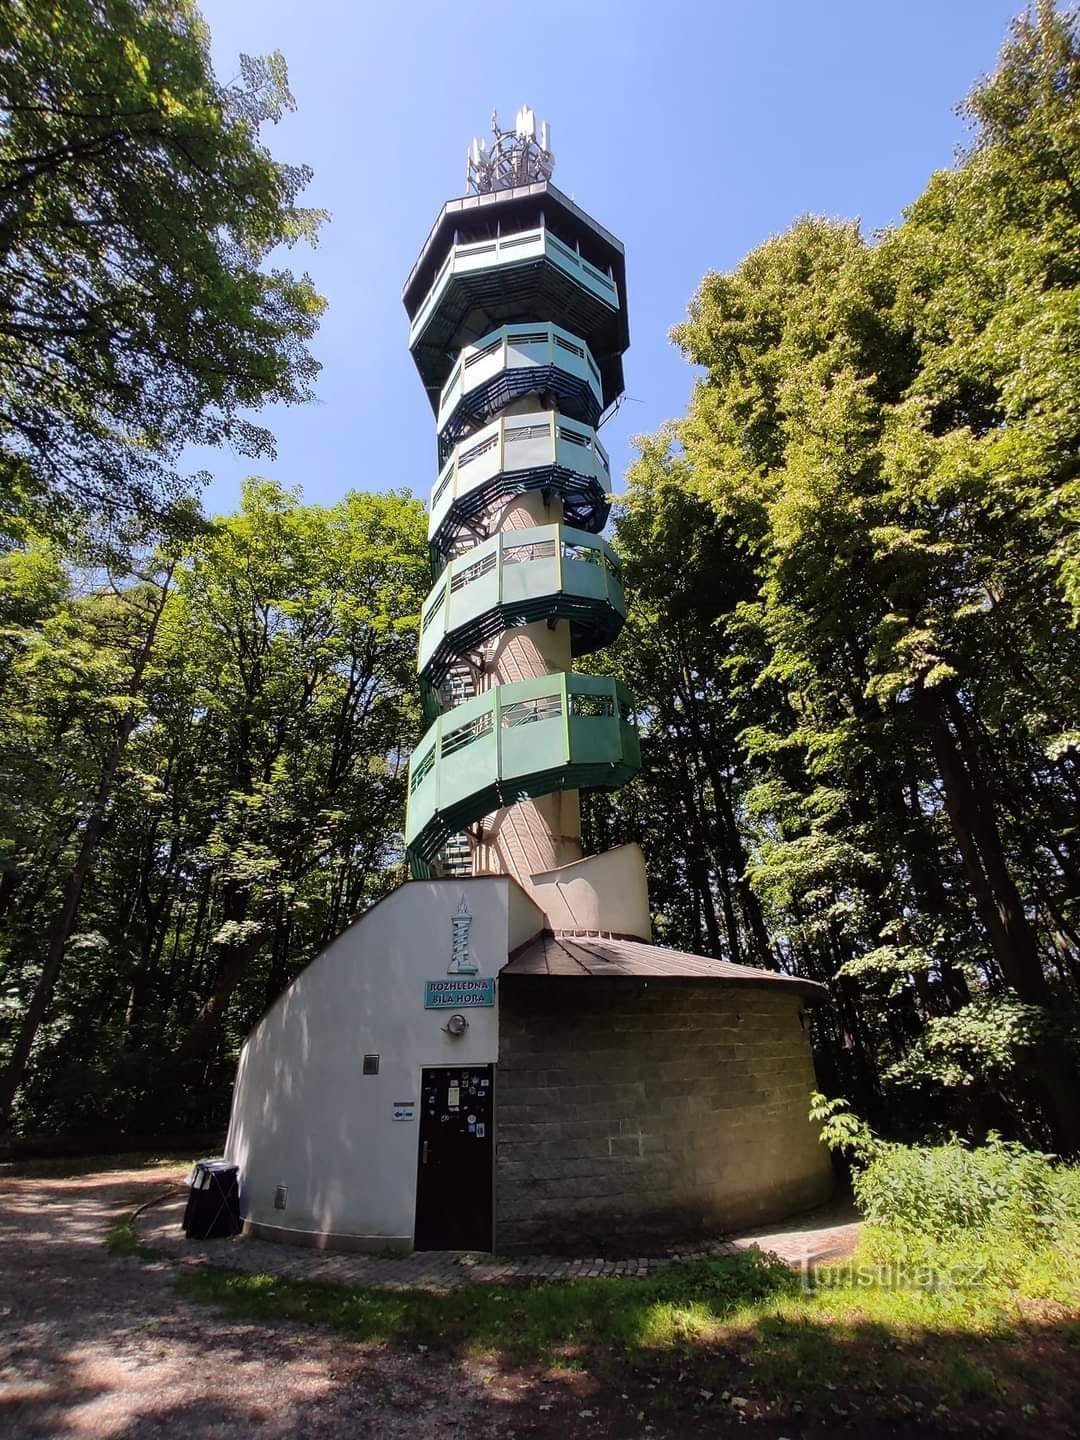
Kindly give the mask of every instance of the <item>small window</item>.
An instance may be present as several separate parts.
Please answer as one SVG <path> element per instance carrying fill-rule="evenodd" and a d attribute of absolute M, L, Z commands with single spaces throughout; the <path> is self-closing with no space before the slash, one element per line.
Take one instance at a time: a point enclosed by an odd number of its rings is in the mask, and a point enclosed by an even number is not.
<path fill-rule="evenodd" d="M 492 732 L 492 713 L 489 709 L 474 719 L 444 734 L 441 743 L 441 753 L 444 757 L 455 753 Z"/>
<path fill-rule="evenodd" d="M 366 1054 L 363 1058 L 363 1075 L 375 1075 L 379 1073 L 380 1056 L 377 1054 Z"/>
<path fill-rule="evenodd" d="M 502 554 L 504 565 L 509 565 L 530 562 L 536 560 L 553 558 L 555 554 L 555 540 L 549 540 L 508 546 L 504 547 Z"/>
<path fill-rule="evenodd" d="M 514 425 L 506 423 L 504 429 L 504 439 L 507 444 L 522 441 L 545 438 L 551 434 L 549 424 L 535 424 L 529 423 Z"/>
<path fill-rule="evenodd" d="M 426 632 L 432 622 L 441 609 L 446 599 L 446 587 L 444 585 L 423 616 L 422 631 Z"/>
<path fill-rule="evenodd" d="M 474 562 L 453 576 L 450 587 L 452 592 L 456 592 L 482 578 L 495 567 L 497 559 L 496 551 L 492 550 L 489 554 Z"/>
<path fill-rule="evenodd" d="M 570 699 L 570 713 L 577 717 L 609 718 L 615 715 L 615 705 L 614 698 L 609 694 L 594 694 L 572 693 Z"/>
<path fill-rule="evenodd" d="M 409 784 L 410 795 L 415 793 L 432 769 L 435 762 L 435 750 L 434 745 L 427 753 L 412 769 Z"/>
<path fill-rule="evenodd" d="M 543 696 L 530 700 L 506 703 L 501 706 L 501 727 L 507 729 L 542 720 L 557 718 L 562 714 L 561 694 Z"/>

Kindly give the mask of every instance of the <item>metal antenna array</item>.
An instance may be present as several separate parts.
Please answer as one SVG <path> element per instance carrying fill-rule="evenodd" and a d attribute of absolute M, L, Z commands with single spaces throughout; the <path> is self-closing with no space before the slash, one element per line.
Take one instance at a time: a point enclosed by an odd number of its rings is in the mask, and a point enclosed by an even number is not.
<path fill-rule="evenodd" d="M 504 130 L 499 127 L 496 111 L 492 111 L 491 124 L 493 139 L 490 148 L 484 139 L 474 137 L 467 150 L 466 184 L 468 193 L 481 194 L 552 179 L 555 158 L 550 148 L 549 126 L 546 121 L 537 122 L 534 112 L 527 104 L 519 109 L 513 130 Z"/>

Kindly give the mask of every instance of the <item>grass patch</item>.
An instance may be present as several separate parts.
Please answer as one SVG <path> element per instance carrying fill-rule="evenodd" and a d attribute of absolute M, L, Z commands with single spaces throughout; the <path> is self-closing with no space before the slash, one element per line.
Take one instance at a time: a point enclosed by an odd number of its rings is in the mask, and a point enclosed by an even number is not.
<path fill-rule="evenodd" d="M 520 1288 L 476 1285 L 443 1294 L 420 1290 L 356 1289 L 274 1277 L 207 1270 L 180 1277 L 181 1288 L 198 1298 L 208 1300 L 255 1319 L 298 1319 L 342 1330 L 361 1340 L 388 1341 L 414 1348 L 502 1353 L 516 1362 L 546 1362 L 589 1347 L 644 1348 L 671 1346 L 675 1341 L 700 1335 L 718 1316 L 730 1314 L 742 1304 L 797 1290 L 800 1279 L 778 1261 L 750 1253 L 720 1261 L 670 1267 L 648 1280 L 574 1280 Z"/>
<path fill-rule="evenodd" d="M 184 1294 L 248 1319 L 270 1323 L 284 1319 L 326 1326 L 361 1341 L 383 1343 L 450 1357 L 487 1356 L 509 1367 L 582 1368 L 613 1388 L 643 1387 L 650 1408 L 679 1411 L 683 1403 L 736 1405 L 740 1414 L 923 1417 L 957 1410 L 1048 1415 L 1054 1406 L 1080 1397 L 1080 1286 L 1066 1307 L 1057 1300 L 1035 1303 L 1015 1286 L 990 1277 L 972 1286 L 945 1284 L 937 1288 L 893 1288 L 888 1280 L 865 1284 L 866 1272 L 842 1266 L 822 1273 L 828 1284 L 806 1291 L 801 1277 L 776 1259 L 754 1252 L 665 1268 L 654 1277 L 560 1281 L 518 1289 L 476 1285 L 446 1294 L 345 1287 L 202 1269 L 177 1281 Z M 864 1266 L 877 1265 L 870 1246 L 856 1258 Z"/>
<path fill-rule="evenodd" d="M 133 1224 L 138 1211 L 132 1211 L 114 1224 L 107 1232 L 104 1243 L 110 1255 L 119 1258 L 135 1257 L 145 1261 L 160 1259 L 159 1252 L 153 1248 L 139 1243 Z"/>

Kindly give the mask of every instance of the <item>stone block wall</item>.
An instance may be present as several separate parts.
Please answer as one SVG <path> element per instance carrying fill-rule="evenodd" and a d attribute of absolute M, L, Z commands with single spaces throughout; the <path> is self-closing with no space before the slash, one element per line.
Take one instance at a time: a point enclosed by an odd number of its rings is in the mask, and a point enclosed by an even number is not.
<path fill-rule="evenodd" d="M 496 1249 L 502 1253 L 547 1249 L 580 1254 L 642 1253 L 645 1246 L 772 1221 L 820 1203 L 832 1192 L 830 1160 L 806 1114 L 815 1083 L 807 1033 L 800 1020 L 802 999 L 789 991 L 694 982 L 503 976 L 500 981 L 500 1043 L 496 1082 Z"/>

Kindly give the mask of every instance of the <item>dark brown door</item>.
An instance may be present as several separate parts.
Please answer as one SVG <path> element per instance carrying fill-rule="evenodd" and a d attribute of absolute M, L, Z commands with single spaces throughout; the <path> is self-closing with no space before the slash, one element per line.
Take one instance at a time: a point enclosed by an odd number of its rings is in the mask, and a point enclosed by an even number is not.
<path fill-rule="evenodd" d="M 493 1075 L 491 1066 L 425 1068 L 422 1074 L 415 1240 L 417 1250 L 490 1250 L 492 1245 L 492 1161 Z"/>

